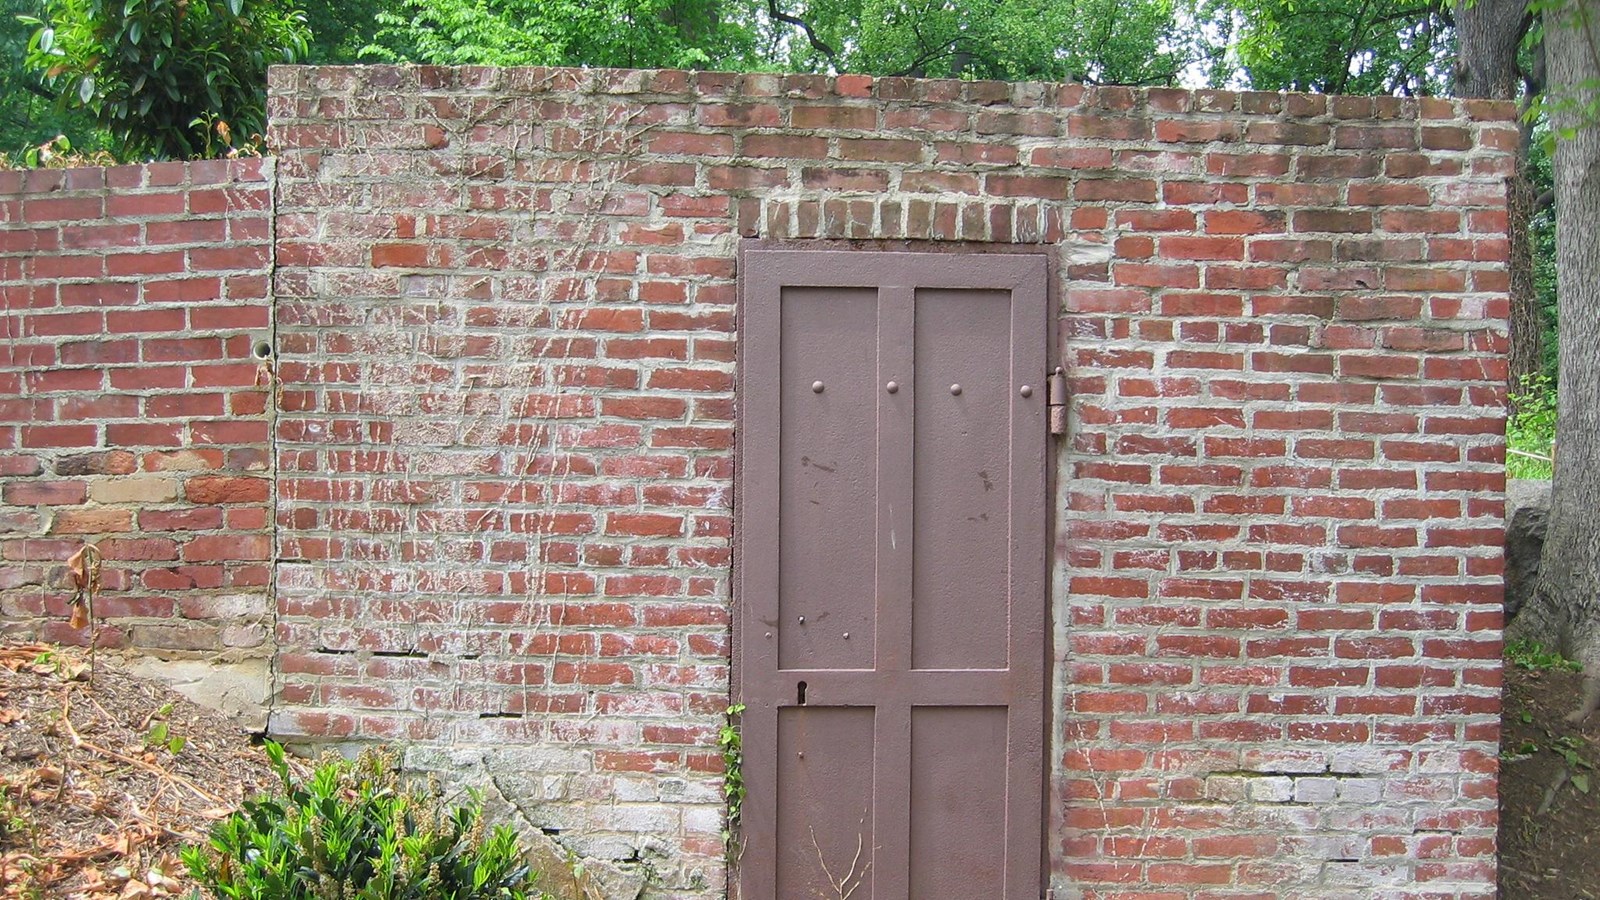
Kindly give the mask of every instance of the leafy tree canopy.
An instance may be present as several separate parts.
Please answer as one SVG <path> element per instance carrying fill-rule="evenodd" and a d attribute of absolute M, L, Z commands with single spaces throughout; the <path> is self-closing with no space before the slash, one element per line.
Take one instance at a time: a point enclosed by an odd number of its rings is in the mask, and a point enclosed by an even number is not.
<path fill-rule="evenodd" d="M 1210 44 L 1210 80 L 1217 85 L 1232 84 L 1264 90 L 1286 90 L 1357 94 L 1431 95 L 1448 92 L 1456 52 L 1449 9 L 1440 0 L 1195 0 L 1191 11 L 1197 26 Z"/>
<path fill-rule="evenodd" d="M 372 59 L 451 65 L 581 65 L 619 67 L 722 68 L 756 64 L 754 36 L 741 9 L 724 10 L 716 0 L 403 0 L 397 12 L 380 12 L 376 18 L 379 28 L 376 42 L 365 50 Z"/>
<path fill-rule="evenodd" d="M 295 5 L 304 12 L 310 38 L 306 56 L 300 62 L 317 65 L 355 64 L 362 61 L 360 51 L 370 43 L 377 27 L 376 21 L 379 14 L 393 6 L 392 0 L 296 0 Z"/>
<path fill-rule="evenodd" d="M 1194 55 L 1196 43 L 1185 35 L 1171 0 L 900 0 L 812 0 L 806 6 L 783 10 L 775 2 L 767 5 L 767 27 L 773 30 L 775 55 L 782 67 L 806 71 L 836 71 L 938 77 L 1068 80 L 1124 84 L 1173 84 Z"/>
<path fill-rule="evenodd" d="M 0 84 L 0 153 L 20 153 L 28 148 L 34 148 L 66 132 L 89 140 L 85 149 L 100 149 L 93 139 L 96 133 L 92 120 L 80 111 L 63 111 L 56 107 L 54 94 L 40 84 L 37 76 L 24 66 L 29 38 L 33 28 L 19 20 L 19 16 L 36 18 L 43 12 L 39 0 L 0 0 Z"/>
<path fill-rule="evenodd" d="M 808 0 L 802 3 L 789 0 L 405 0 L 399 12 L 378 14 L 381 30 L 367 54 L 373 58 L 447 64 L 538 64 L 802 71 L 1021 79 L 1066 79 L 1135 84 L 1171 84 L 1194 56 L 1195 42 L 1185 37 L 1171 0 Z"/>
<path fill-rule="evenodd" d="M 36 28 L 27 46 L 26 63 L 65 108 L 85 109 L 108 134 L 122 157 L 188 158 L 217 155 L 265 130 L 265 72 L 270 63 L 291 62 L 305 55 L 308 35 L 303 14 L 272 0 L 44 0 L 43 16 L 23 18 Z"/>

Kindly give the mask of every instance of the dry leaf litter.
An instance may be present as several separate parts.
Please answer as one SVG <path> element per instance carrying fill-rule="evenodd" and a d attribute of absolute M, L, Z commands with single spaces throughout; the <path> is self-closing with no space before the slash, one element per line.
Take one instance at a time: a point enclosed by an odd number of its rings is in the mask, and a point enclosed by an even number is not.
<path fill-rule="evenodd" d="M 213 823 L 236 809 L 240 801 L 278 786 L 262 752 L 240 728 L 218 713 L 192 703 L 160 683 L 127 675 L 103 656 L 93 661 L 81 650 L 32 643 L 0 642 L 0 899 L 9 900 L 56 897 L 72 900 L 127 900 L 188 896 L 193 888 L 176 853 L 185 843 L 203 840 Z"/>

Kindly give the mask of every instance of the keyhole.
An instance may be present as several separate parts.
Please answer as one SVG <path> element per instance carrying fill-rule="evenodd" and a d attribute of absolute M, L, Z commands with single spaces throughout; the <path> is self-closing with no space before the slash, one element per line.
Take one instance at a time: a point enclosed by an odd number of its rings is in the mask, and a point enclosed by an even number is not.
<path fill-rule="evenodd" d="M 807 684 L 804 680 L 797 683 L 797 701 L 798 705 L 802 706 L 806 705 L 806 700 Z"/>

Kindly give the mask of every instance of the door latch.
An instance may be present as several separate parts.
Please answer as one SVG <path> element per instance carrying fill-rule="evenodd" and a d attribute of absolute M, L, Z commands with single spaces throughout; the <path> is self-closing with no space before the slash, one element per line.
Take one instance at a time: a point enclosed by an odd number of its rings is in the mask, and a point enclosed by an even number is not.
<path fill-rule="evenodd" d="M 1049 413 L 1049 433 L 1056 436 L 1065 435 L 1067 431 L 1067 409 L 1068 393 L 1067 382 L 1062 367 L 1057 366 L 1048 377 L 1047 406 Z"/>

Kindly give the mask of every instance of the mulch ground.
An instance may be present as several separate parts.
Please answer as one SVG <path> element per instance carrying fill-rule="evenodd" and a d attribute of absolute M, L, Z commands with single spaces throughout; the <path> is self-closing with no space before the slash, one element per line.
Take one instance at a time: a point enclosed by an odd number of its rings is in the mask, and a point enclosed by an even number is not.
<path fill-rule="evenodd" d="M 192 887 L 176 854 L 185 843 L 202 840 L 214 822 L 234 810 L 241 801 L 278 785 L 262 751 L 235 725 L 221 715 L 191 703 L 161 684 L 116 671 L 114 660 L 101 656 L 92 675 L 88 659 L 80 649 L 0 642 L 0 899 L 58 897 L 70 900 L 124 900 L 187 895 Z"/>
<path fill-rule="evenodd" d="M 1507 663 L 1504 695 L 1500 795 L 1500 897 L 1506 900 L 1600 900 L 1600 773 L 1600 713 L 1580 726 L 1563 721 L 1577 704 L 1580 675 L 1560 670 L 1529 671 Z"/>

